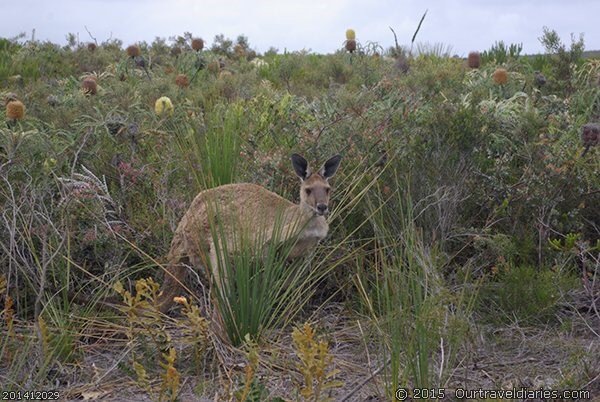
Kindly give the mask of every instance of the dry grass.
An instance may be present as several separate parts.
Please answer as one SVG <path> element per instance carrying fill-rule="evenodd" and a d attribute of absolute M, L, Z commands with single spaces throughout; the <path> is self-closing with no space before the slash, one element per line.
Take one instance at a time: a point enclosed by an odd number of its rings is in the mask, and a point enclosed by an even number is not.
<path fill-rule="evenodd" d="M 452 373 L 445 387 L 448 394 L 455 388 L 509 389 L 515 387 L 566 389 L 587 389 L 595 396 L 600 395 L 600 338 L 590 330 L 600 333 L 600 319 L 592 315 L 582 315 L 565 310 L 563 319 L 571 324 L 558 327 L 522 327 L 518 325 L 473 327 L 473 336 L 460 353 L 460 363 Z M 124 328 L 117 325 L 111 320 L 96 319 L 88 328 L 88 333 L 95 336 L 81 339 L 84 359 L 75 364 L 62 365 L 58 388 L 64 400 L 107 400 L 148 401 L 152 400 L 138 385 L 133 374 L 125 377 L 132 347 L 128 343 Z M 344 387 L 332 389 L 330 396 L 335 400 L 362 401 L 383 401 L 385 393 L 382 378 L 377 374 L 382 363 L 378 358 L 378 344 L 368 320 L 358 317 L 341 303 L 328 303 L 326 307 L 317 310 L 311 315 L 305 317 L 329 343 L 329 349 L 334 358 L 334 368 L 340 370 L 335 379 L 344 383 Z M 244 370 L 247 363 L 243 350 L 227 346 L 215 337 L 212 341 L 212 352 L 205 357 L 203 371 L 197 375 L 187 360 L 178 369 L 182 374 L 179 400 L 192 401 L 230 400 L 223 390 L 241 389 Z M 259 346 L 260 363 L 256 376 L 266 388 L 271 397 L 278 396 L 293 400 L 302 376 L 297 370 L 290 327 L 269 334 L 270 340 Z M 183 330 L 173 318 L 166 328 L 179 355 L 185 355 L 190 346 L 183 342 Z M 150 384 L 158 389 L 160 382 L 158 377 Z"/>

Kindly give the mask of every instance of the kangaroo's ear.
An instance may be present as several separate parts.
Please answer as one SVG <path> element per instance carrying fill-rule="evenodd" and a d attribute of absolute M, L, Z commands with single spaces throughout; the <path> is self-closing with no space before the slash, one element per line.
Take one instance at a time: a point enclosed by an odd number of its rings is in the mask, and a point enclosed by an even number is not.
<path fill-rule="evenodd" d="M 306 180 L 310 174 L 309 168 L 308 167 L 308 163 L 305 158 L 298 154 L 293 153 L 291 156 L 292 165 L 298 177 L 302 180 Z"/>
<path fill-rule="evenodd" d="M 342 156 L 338 154 L 332 157 L 326 161 L 320 171 L 319 170 L 320 175 L 326 179 L 328 179 L 334 176 L 340 164 Z"/>
<path fill-rule="evenodd" d="M 323 166 L 320 171 L 319 169 L 319 174 L 325 178 L 326 179 L 328 179 L 334 176 L 336 171 L 337 173 L 337 168 L 340 167 L 340 163 L 342 159 L 342 155 L 335 155 L 337 156 L 333 156 L 327 160 L 328 161 L 323 164 Z"/>

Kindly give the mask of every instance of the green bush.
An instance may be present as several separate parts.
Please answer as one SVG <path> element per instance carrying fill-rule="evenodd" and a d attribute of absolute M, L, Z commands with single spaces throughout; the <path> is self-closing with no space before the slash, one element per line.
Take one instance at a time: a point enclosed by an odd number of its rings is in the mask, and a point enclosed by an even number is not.
<path fill-rule="evenodd" d="M 494 322 L 509 322 L 514 321 L 528 324 L 556 322 L 556 314 L 561 302 L 565 301 L 565 296 L 568 291 L 579 287 L 579 280 L 573 274 L 545 268 L 540 269 L 527 265 L 518 266 L 506 265 L 498 274 L 498 279 L 487 284 L 482 288 L 478 302 L 481 310 L 488 314 L 488 318 Z"/>

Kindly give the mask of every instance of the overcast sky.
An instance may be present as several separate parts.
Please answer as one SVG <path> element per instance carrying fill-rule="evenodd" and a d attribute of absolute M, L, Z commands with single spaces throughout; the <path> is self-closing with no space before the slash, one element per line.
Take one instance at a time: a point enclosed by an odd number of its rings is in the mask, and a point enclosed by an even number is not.
<path fill-rule="evenodd" d="M 304 1 L 270 0 L 250 1 L 236 0 L 0 0 L 0 37 L 12 37 L 24 31 L 30 37 L 32 29 L 36 29 L 36 38 L 64 44 L 67 32 L 78 33 L 81 41 L 90 41 L 85 25 L 100 42 L 111 37 L 121 39 L 126 45 L 143 40 L 150 42 L 157 36 L 167 38 L 188 31 L 212 44 L 215 34 L 222 33 L 234 39 L 239 33 L 248 36 L 251 46 L 261 52 L 273 46 L 279 49 L 297 50 L 306 49 L 321 53 L 330 53 L 342 46 L 346 28 L 354 28 L 361 43 L 369 41 L 377 42 L 386 48 L 394 44 L 389 27 L 395 28 L 400 44 L 408 44 L 425 9 L 429 10 L 416 42 L 442 43 L 451 46 L 453 53 L 464 56 L 471 50 L 486 50 L 497 40 L 503 40 L 507 43 L 523 43 L 525 53 L 534 53 L 542 50 L 539 39 L 544 25 L 557 30 L 564 42 L 570 43 L 570 33 L 583 33 L 587 50 L 600 49 L 600 25 L 597 21 L 600 11 L 600 0 L 387 0 L 377 1 L 361 0 Z"/>

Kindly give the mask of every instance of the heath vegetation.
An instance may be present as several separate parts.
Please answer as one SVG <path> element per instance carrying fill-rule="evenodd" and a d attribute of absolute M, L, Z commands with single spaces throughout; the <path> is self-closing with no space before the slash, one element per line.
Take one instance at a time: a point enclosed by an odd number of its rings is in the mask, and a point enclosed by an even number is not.
<path fill-rule="evenodd" d="M 0 126 L 0 385 L 2 391 L 58 390 L 64 400 L 259 401 L 392 400 L 397 387 L 454 388 L 576 388 L 600 394 L 600 60 L 585 57 L 583 38 L 562 39 L 549 28 L 540 33 L 545 54 L 525 56 L 520 45 L 495 44 L 457 58 L 445 45 L 394 46 L 387 49 L 351 29 L 340 33 L 338 52 L 326 56 L 308 51 L 257 53 L 243 34 L 234 40 L 218 35 L 211 44 L 193 34 L 125 45 L 117 39 L 83 44 L 70 34 L 66 46 L 20 38 L 0 38 L 0 99 L 5 111 Z M 328 236 L 302 258 L 288 260 L 295 241 L 263 241 L 261 225 L 251 234 L 242 225 L 233 235 L 240 245 L 211 269 L 192 268 L 168 314 L 162 313 L 159 304 L 173 233 L 198 192 L 230 183 L 254 183 L 298 203 L 299 182 L 289 158 L 295 151 L 314 163 L 342 153 L 340 171 L 332 178 Z M 218 239 L 225 225 L 217 217 L 209 232 Z M 280 236 L 285 223 L 277 219 L 267 236 Z"/>

